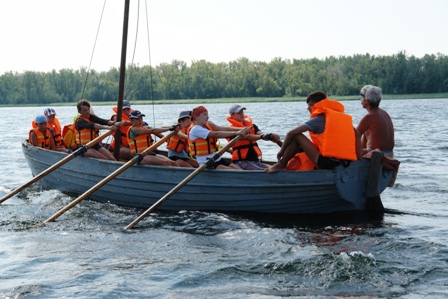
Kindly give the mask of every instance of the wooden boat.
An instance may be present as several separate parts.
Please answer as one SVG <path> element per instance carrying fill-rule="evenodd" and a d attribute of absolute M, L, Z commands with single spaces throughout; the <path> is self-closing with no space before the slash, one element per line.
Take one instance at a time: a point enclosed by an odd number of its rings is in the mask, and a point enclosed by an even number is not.
<path fill-rule="evenodd" d="M 101 202 L 131 207 L 147 208 L 152 206 L 159 200 L 169 193 L 171 197 L 160 205 L 159 209 L 172 211 L 189 210 L 235 212 L 251 212 L 293 214 L 316 214 L 346 211 L 363 211 L 375 197 L 383 207 L 378 196 L 387 186 L 393 177 L 392 171 L 382 169 L 381 162 L 370 163 L 375 159 L 352 162 L 347 168 L 341 165 L 332 170 L 318 170 L 302 172 L 279 172 L 270 174 L 260 171 L 204 170 L 174 193 L 170 194 L 186 178 L 195 170 L 185 168 L 139 165 L 133 165 L 90 195 L 90 199 Z M 89 158 L 77 157 L 42 177 L 39 182 L 44 189 L 55 189 L 65 193 L 76 195 L 83 194 L 123 165 L 123 163 Z M 44 150 L 24 142 L 21 147 L 33 176 L 38 176 L 68 156 L 64 153 Z M 127 23 L 129 11 L 129 0 L 126 0 L 119 87 L 117 120 L 121 120 L 121 109 L 123 102 L 127 36 Z"/>
<path fill-rule="evenodd" d="M 249 212 L 295 214 L 316 214 L 347 211 L 364 211 L 369 197 L 378 196 L 387 187 L 393 176 L 393 171 L 382 169 L 382 165 L 376 166 L 379 175 L 376 179 L 369 176 L 372 161 L 365 159 L 350 163 L 349 167 L 339 166 L 332 170 L 318 170 L 299 172 L 278 172 L 270 175 L 262 171 L 204 170 L 174 194 L 158 208 L 162 210 L 176 211 L 187 210 L 234 212 Z M 186 168 L 140 165 L 134 165 L 88 197 L 95 201 L 131 207 L 146 208 L 151 206 L 190 174 L 194 170 Z M 77 157 L 42 178 L 39 182 L 44 189 L 55 189 L 67 194 L 76 195 L 82 194 L 121 166 L 122 162 L 109 161 L 90 158 Z M 64 158 L 68 154 L 40 149 L 23 141 L 22 150 L 34 177 Z M 367 195 L 368 183 L 373 183 L 374 194 Z"/>

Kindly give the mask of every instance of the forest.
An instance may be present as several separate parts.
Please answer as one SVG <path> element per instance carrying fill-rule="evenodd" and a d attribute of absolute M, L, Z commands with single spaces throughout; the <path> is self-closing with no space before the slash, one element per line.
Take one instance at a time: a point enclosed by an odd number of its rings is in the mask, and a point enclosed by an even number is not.
<path fill-rule="evenodd" d="M 125 86 L 125 99 L 132 101 L 151 100 L 204 99 L 254 97 L 284 97 L 305 96 L 316 90 L 321 90 L 332 96 L 341 96 L 358 95 L 361 87 L 367 84 L 380 86 L 385 94 L 405 94 L 444 93 L 448 92 L 448 57 L 443 54 L 427 54 L 423 57 L 408 56 L 405 51 L 389 56 L 375 56 L 368 54 L 357 54 L 352 56 L 328 57 L 324 59 L 290 59 L 275 58 L 269 62 L 252 61 L 247 58 L 242 58 L 226 63 L 212 63 L 204 60 L 194 61 L 189 64 L 183 61 L 174 60 L 170 63 L 165 63 L 155 66 L 128 65 L 126 73 Z M 22 73 L 8 72 L 0 75 L 0 105 L 47 104 L 75 102 L 83 98 L 93 102 L 113 102 L 117 100 L 120 68 L 112 68 L 108 71 L 99 72 L 82 68 L 78 70 L 65 69 L 42 72 L 26 71 Z"/>

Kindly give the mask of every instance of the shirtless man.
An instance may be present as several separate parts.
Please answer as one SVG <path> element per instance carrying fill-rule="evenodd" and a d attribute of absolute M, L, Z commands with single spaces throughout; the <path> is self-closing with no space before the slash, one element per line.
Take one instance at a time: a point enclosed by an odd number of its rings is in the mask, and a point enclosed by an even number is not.
<path fill-rule="evenodd" d="M 394 138 L 394 127 L 391 118 L 388 113 L 379 107 L 379 104 L 382 98 L 382 91 L 380 87 L 369 85 L 363 86 L 360 93 L 361 97 L 361 104 L 368 112 L 361 120 L 358 125 L 357 129 L 362 136 L 362 140 L 363 154 L 364 154 L 378 148 L 387 156 L 393 158 Z"/>

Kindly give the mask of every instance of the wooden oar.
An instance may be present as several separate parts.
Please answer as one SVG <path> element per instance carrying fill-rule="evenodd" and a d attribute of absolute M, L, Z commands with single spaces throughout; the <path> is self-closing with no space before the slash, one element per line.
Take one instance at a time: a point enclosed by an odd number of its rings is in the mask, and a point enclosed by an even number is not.
<path fill-rule="evenodd" d="M 150 213 L 166 200 L 170 197 L 207 167 L 209 164 L 213 164 L 216 159 L 217 159 L 237 142 L 243 136 L 239 135 L 230 141 L 227 145 L 222 148 L 214 155 L 212 159 L 210 159 L 205 163 L 203 164 L 189 175 L 177 185 L 170 191 L 161 198 L 143 213 L 140 216 L 127 226 L 123 229 L 129 229 L 133 227 Z"/>
<path fill-rule="evenodd" d="M 78 156 L 82 154 L 89 148 L 95 145 L 106 137 L 112 134 L 112 131 L 109 131 L 91 141 L 84 146 L 79 148 L 52 166 L 42 172 L 26 183 L 15 189 L 4 197 L 0 199 L 0 203 L 1 203 L 18 193 L 25 188 L 35 182 L 47 175 L 61 166 Z"/>
<path fill-rule="evenodd" d="M 136 155 L 134 157 L 105 178 L 92 187 L 87 191 L 62 209 L 43 222 L 46 223 L 53 221 L 78 203 L 87 197 L 106 184 L 120 174 L 133 165 L 139 161 L 140 156 Z M 141 154 L 145 154 L 153 151 L 171 137 L 178 132 L 172 131 L 167 135 L 162 138 L 157 142 L 140 153 Z"/>

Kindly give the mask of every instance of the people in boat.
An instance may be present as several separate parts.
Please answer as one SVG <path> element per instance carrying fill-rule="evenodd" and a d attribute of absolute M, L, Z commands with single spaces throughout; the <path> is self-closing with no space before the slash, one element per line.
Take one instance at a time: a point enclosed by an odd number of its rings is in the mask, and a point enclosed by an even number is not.
<path fill-rule="evenodd" d="M 237 135 L 246 136 L 251 128 L 247 127 L 242 129 L 238 128 L 219 126 L 209 121 L 208 110 L 203 106 L 198 106 L 192 110 L 192 119 L 194 124 L 188 133 L 188 137 L 190 146 L 190 149 L 195 155 L 199 165 L 206 163 L 207 159 L 213 157 L 218 150 L 217 147 L 217 138 L 221 138 L 232 137 Z M 214 161 L 214 165 L 210 168 L 223 169 L 235 169 L 242 170 L 239 166 L 220 158 Z"/>
<path fill-rule="evenodd" d="M 184 167 L 192 167 L 196 168 L 200 166 L 197 161 L 190 156 L 190 150 L 187 133 L 190 128 L 192 124 L 191 117 L 191 111 L 181 111 L 178 118 L 178 123 L 180 130 L 168 140 L 167 146 L 168 152 L 168 156 L 171 160 L 175 161 L 180 165 Z"/>
<path fill-rule="evenodd" d="M 120 128 L 121 135 L 120 133 L 121 140 L 120 138 L 120 150 L 119 154 L 120 160 L 126 161 L 131 159 L 132 157 L 127 138 L 127 132 L 131 125 L 131 120 L 130 122 L 129 116 L 132 110 L 130 102 L 128 100 L 124 100 L 123 102 L 121 120 L 122 125 Z M 117 108 L 116 106 L 111 109 L 115 112 L 113 113 L 110 119 L 115 122 L 117 119 Z M 110 144 L 110 149 L 113 153 L 115 145 L 115 137 Z"/>
<path fill-rule="evenodd" d="M 342 163 L 348 164 L 348 161 L 354 161 L 362 158 L 360 135 L 352 125 L 352 119 L 350 115 L 344 113 L 344 107 L 339 101 L 328 99 L 326 94 L 321 91 L 317 91 L 310 94 L 307 98 L 308 109 L 310 113 L 310 119 L 306 122 L 289 131 L 286 135 L 281 148 L 277 155 L 278 162 L 265 170 L 269 173 L 285 170 L 290 160 L 298 153 L 302 156 L 321 169 L 331 169 Z M 304 135 L 305 131 L 309 131 L 311 140 Z"/>
<path fill-rule="evenodd" d="M 56 117 L 56 113 L 54 109 L 52 108 L 46 108 L 44 111 L 44 115 L 46 116 L 47 126 L 52 132 L 54 140 L 55 145 L 55 149 L 56 151 L 67 152 L 67 149 L 64 144 L 62 139 L 61 130 L 61 126 L 59 121 Z M 37 123 L 36 125 L 35 120 L 33 120 L 32 123 L 33 128 L 37 128 Z"/>
<path fill-rule="evenodd" d="M 270 133 L 264 135 L 257 125 L 253 124 L 252 118 L 248 115 L 244 113 L 245 107 L 235 104 L 229 110 L 229 114 L 226 118 L 232 127 L 240 128 L 251 127 L 249 134 L 243 139 L 236 142 L 232 148 L 232 162 L 245 170 L 262 170 L 268 167 L 268 165 L 260 161 L 259 157 L 261 157 L 262 153 L 257 143 L 257 140 L 270 140 L 274 142 L 279 142 L 280 140 L 279 135 Z"/>
<path fill-rule="evenodd" d="M 85 145 L 99 136 L 99 130 L 103 129 L 108 130 L 116 131 L 122 124 L 114 121 L 101 118 L 92 113 L 91 108 L 91 104 L 87 100 L 83 99 L 77 103 L 77 109 L 79 114 L 74 123 L 75 125 L 75 136 L 78 147 L 84 145 Z M 99 159 L 116 160 L 112 153 L 101 144 L 98 143 L 88 149 L 83 155 L 85 157 L 91 157 Z"/>
<path fill-rule="evenodd" d="M 394 140 L 394 127 L 391 118 L 387 112 L 379 107 L 382 97 L 382 91 L 380 87 L 369 85 L 365 85 L 360 91 L 362 107 L 367 110 L 367 114 L 362 118 L 357 127 L 357 129 L 362 136 L 361 140 L 364 154 L 376 149 L 380 150 L 388 157 L 393 158 Z"/>
<path fill-rule="evenodd" d="M 45 115 L 39 115 L 35 118 L 34 123 L 37 126 L 29 131 L 29 141 L 33 146 L 37 146 L 49 150 L 55 150 L 55 144 L 53 134 L 51 130 L 47 125 L 47 119 Z"/>
<path fill-rule="evenodd" d="M 166 132 L 171 129 L 169 127 L 163 128 L 151 128 L 144 122 L 143 117 L 146 116 L 138 110 L 135 110 L 131 112 L 129 117 L 132 125 L 128 130 L 127 135 L 128 142 L 132 155 L 140 154 L 149 147 L 153 144 L 152 134 L 159 136 L 164 136 L 160 133 Z M 142 154 L 140 164 L 153 165 L 171 166 L 175 166 L 179 167 L 181 165 L 165 156 L 156 153 L 155 150 L 147 154 Z"/>

